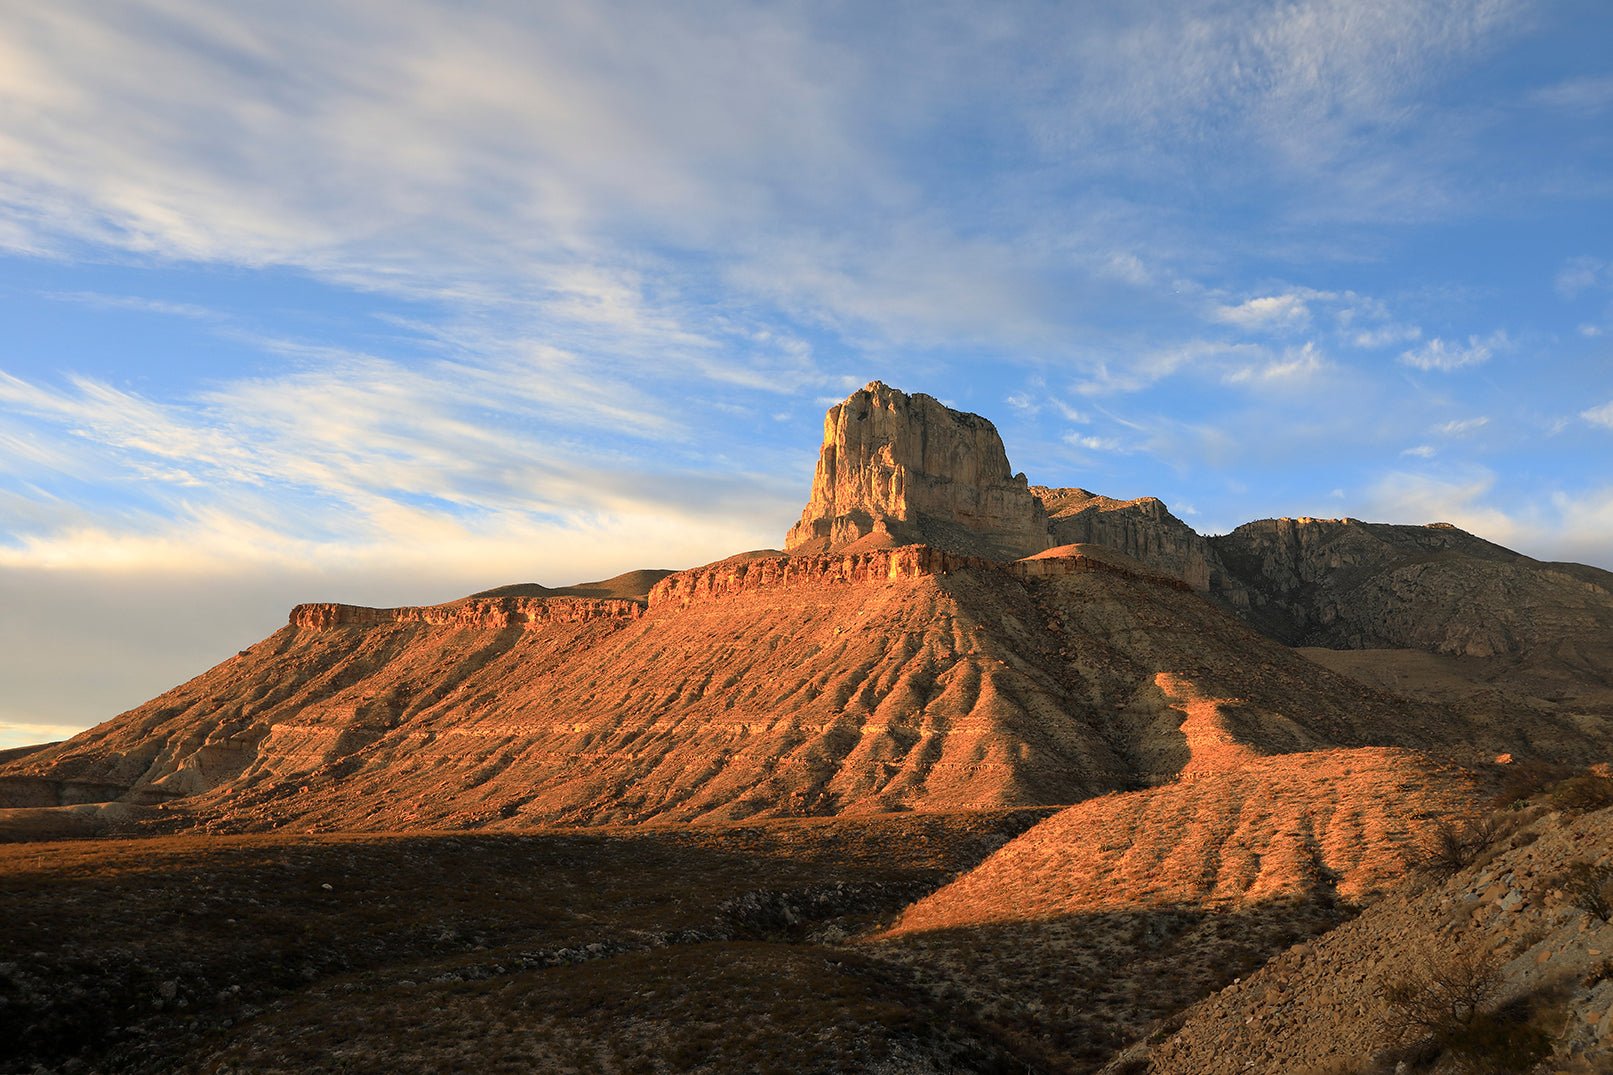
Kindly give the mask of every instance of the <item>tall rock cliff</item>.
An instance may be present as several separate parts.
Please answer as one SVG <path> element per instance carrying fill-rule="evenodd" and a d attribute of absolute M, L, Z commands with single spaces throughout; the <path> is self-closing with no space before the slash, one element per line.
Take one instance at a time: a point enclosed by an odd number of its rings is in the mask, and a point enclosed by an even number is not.
<path fill-rule="evenodd" d="M 926 394 L 906 394 L 875 380 L 828 411 L 810 501 L 785 541 L 788 552 L 809 554 L 915 543 L 997 559 L 1018 559 L 1053 547 L 1045 509 L 1029 490 L 1025 476 L 1011 471 L 1000 436 L 991 422 L 979 415 L 954 411 Z"/>

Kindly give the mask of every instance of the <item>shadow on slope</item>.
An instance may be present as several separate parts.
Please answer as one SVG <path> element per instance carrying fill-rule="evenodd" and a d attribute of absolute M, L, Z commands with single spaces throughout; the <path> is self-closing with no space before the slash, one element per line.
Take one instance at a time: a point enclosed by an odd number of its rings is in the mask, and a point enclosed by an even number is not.
<path fill-rule="evenodd" d="M 387 1025 L 392 1012 L 423 1013 L 460 983 L 590 980 L 576 965 L 627 956 L 644 961 L 635 982 L 685 958 L 658 950 L 759 939 L 828 941 L 889 920 L 904 904 L 975 862 L 1044 814 L 1031 811 L 840 821 L 779 822 L 722 828 L 649 828 L 537 834 L 187 837 L 0 846 L 0 992 L 8 1033 L 0 1036 L 0 1070 L 58 1067 L 74 1057 L 100 1071 L 165 1072 L 181 1069 L 238 1037 L 252 1042 L 252 1026 L 295 1027 L 297 1035 L 331 1033 L 333 1010 L 349 1021 Z M 505 1049 L 493 1027 L 483 1039 L 466 1026 L 443 1043 L 438 1070 L 487 1068 Z M 773 957 L 717 954 L 689 958 L 723 982 L 746 981 Z M 852 983 L 849 1021 L 882 1025 L 875 989 Z M 257 1072 L 281 1062 L 267 1045 L 246 1067 Z M 772 1040 L 780 1048 L 804 1042 L 795 1029 L 779 1028 Z M 787 955 L 779 965 L 811 970 L 812 957 Z M 342 1070 L 389 1070 L 389 1063 L 358 1060 Z M 310 989 L 331 1000 L 296 1009 Z M 906 1040 L 902 1027 L 886 1027 L 892 1049 Z M 682 988 L 677 974 L 660 988 Z"/>

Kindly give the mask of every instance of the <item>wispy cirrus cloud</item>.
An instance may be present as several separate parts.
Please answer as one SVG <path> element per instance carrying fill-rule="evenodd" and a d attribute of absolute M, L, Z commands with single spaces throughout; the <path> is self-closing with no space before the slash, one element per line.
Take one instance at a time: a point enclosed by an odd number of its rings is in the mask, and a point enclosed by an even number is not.
<path fill-rule="evenodd" d="M 1613 107 L 1613 76 L 1601 76 L 1589 75 L 1575 77 L 1537 88 L 1528 94 L 1530 102 L 1554 108 L 1586 112 L 1596 112 Z"/>
<path fill-rule="evenodd" d="M 1422 332 L 1421 328 L 1415 325 L 1390 323 L 1355 330 L 1348 335 L 1349 342 L 1356 347 L 1369 350 L 1374 350 L 1412 342 L 1421 338 Z"/>
<path fill-rule="evenodd" d="M 1586 421 L 1594 425 L 1601 426 L 1606 428 L 1613 429 L 1613 399 L 1606 403 L 1580 412 L 1580 416 Z"/>
<path fill-rule="evenodd" d="M 1070 329 L 1067 279 L 1138 290 L 1171 277 L 1182 248 L 1180 223 L 1125 199 L 1052 200 L 1017 173 L 954 180 L 914 166 L 971 130 L 992 129 L 1004 150 L 1093 177 L 1128 159 L 1160 176 L 1230 158 L 1209 148 L 1206 130 L 1261 148 L 1250 167 L 1297 186 L 1355 169 L 1354 191 L 1376 185 L 1362 151 L 1369 131 L 1439 124 L 1404 104 L 1445 66 L 1483 52 L 1513 29 L 1516 4 L 1477 0 L 1431 8 L 1405 0 L 1361 8 L 1328 0 L 1180 10 L 1168 18 L 1078 8 L 992 15 L 950 9 L 912 26 L 783 7 L 697 13 L 638 3 L 551 5 L 515 16 L 416 0 L 401 0 L 380 24 L 363 13 L 298 2 L 269 13 L 172 0 L 106 9 L 72 2 L 16 10 L 0 43 L 0 89 L 9 103 L 0 194 L 36 248 L 68 239 L 169 256 L 250 265 L 293 265 L 337 281 L 460 302 L 520 295 L 555 316 L 575 315 L 582 267 L 616 291 L 682 322 L 730 285 L 806 318 L 897 341 L 1056 341 Z M 1387 195 L 1375 189 L 1351 212 L 1371 214 Z M 965 222 L 983 211 L 994 219 L 990 238 Z M 971 63 L 936 63 L 969 41 Z"/>
<path fill-rule="evenodd" d="M 1556 275 L 1554 282 L 1558 293 L 1567 299 L 1573 299 L 1588 291 L 1613 287 L 1613 265 L 1601 259 L 1587 256 L 1580 256 L 1571 259 L 1563 265 Z"/>
<path fill-rule="evenodd" d="M 1308 382 L 1332 368 L 1332 364 L 1327 360 L 1314 342 L 1307 342 L 1301 346 L 1285 348 L 1281 354 L 1262 364 L 1241 366 L 1231 370 L 1225 376 L 1226 383 L 1235 384 L 1278 385 L 1291 387 Z"/>
<path fill-rule="evenodd" d="M 1442 423 L 1435 427 L 1433 431 L 1441 435 L 1449 437 L 1461 437 L 1475 432 L 1489 425 L 1490 421 L 1489 416 L 1476 416 L 1464 419 L 1455 419 Z"/>
<path fill-rule="evenodd" d="M 1433 337 L 1421 346 L 1402 352 L 1398 360 L 1403 364 L 1419 370 L 1433 372 L 1450 372 L 1488 362 L 1497 350 L 1506 347 L 1509 339 L 1504 332 L 1496 332 L 1484 337 L 1470 335 L 1465 343 L 1458 341 L 1448 341 L 1440 337 Z"/>
<path fill-rule="evenodd" d="M 697 451 L 662 451 L 662 466 L 622 465 L 635 440 L 673 446 L 690 434 L 642 397 L 569 398 L 565 385 L 587 392 L 583 379 L 551 376 L 572 359 L 539 350 L 512 358 L 504 370 L 472 369 L 447 361 L 415 369 L 367 355 L 326 356 L 320 367 L 277 377 L 230 382 L 179 401 L 155 401 L 89 378 L 71 377 L 61 386 L 42 386 L 0 372 L 0 439 L 22 445 L 61 445 L 9 457 L 13 478 L 34 483 L 27 498 L 40 504 L 34 524 L 0 546 L 0 562 L 14 566 L 133 566 L 143 555 L 180 564 L 260 555 L 296 563 L 319 548 L 326 559 L 341 559 L 343 546 L 372 550 L 424 540 L 439 525 L 467 550 L 489 531 L 549 532 L 552 540 L 606 517 L 691 518 L 690 502 L 742 529 L 789 506 L 741 489 L 767 489 L 769 478 L 743 469 L 715 474 Z M 68 502 L 47 503 L 49 485 L 62 479 L 60 451 L 69 453 L 107 480 L 121 474 L 132 490 L 121 507 L 103 506 L 93 526 Z M 609 429 L 579 441 L 569 435 L 579 421 Z M 215 557 L 182 553 L 211 547 Z"/>

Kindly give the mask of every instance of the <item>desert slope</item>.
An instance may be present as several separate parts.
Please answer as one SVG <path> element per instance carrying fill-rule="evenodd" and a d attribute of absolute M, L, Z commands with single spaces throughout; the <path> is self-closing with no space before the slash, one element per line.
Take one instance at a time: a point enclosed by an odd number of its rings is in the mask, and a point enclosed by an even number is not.
<path fill-rule="evenodd" d="M 1473 964 L 1492 973 L 1490 988 L 1479 990 L 1481 1015 L 1496 1022 L 1501 1037 L 1478 1050 L 1497 1070 L 1526 1070 L 1527 1061 L 1510 1064 L 1497 1058 L 1501 1050 L 1534 1042 L 1552 1071 L 1590 1074 L 1613 1070 L 1613 925 L 1577 904 L 1567 885 L 1576 864 L 1589 864 L 1613 879 L 1613 808 L 1584 815 L 1539 807 L 1514 816 L 1513 825 L 1478 861 L 1446 878 L 1404 885 L 1354 920 L 1314 942 L 1289 951 L 1253 976 L 1192 1008 L 1180 1030 L 1145 1053 L 1155 1075 L 1215 1075 L 1245 1071 L 1264 1075 L 1307 1070 L 1353 1072 L 1391 1071 L 1402 1061 L 1422 1070 L 1442 1052 L 1413 1035 L 1398 1035 L 1387 999 L 1393 986 L 1424 981 L 1430 973 Z M 1449 1070 L 1465 1043 L 1459 1039 L 1438 1070 Z M 1471 1031 L 1465 1045 L 1483 1042 Z"/>
<path fill-rule="evenodd" d="M 217 668 L 104 726 L 0 768 L 14 806 L 46 806 L 49 794 L 168 804 L 165 817 L 224 827 L 378 828 L 709 819 L 1072 803 L 1105 792 L 1166 782 L 1190 765 L 1189 735 L 1205 734 L 1250 757 L 1332 746 L 1404 745 L 1480 758 L 1515 745 L 1505 732 L 1475 728 L 1439 706 L 1406 703 L 1326 672 L 1248 630 L 1174 581 L 1135 574 L 1108 557 L 1069 552 L 1008 565 L 911 547 L 849 556 L 749 558 L 673 575 L 658 583 L 647 608 L 617 600 L 494 598 L 403 611 L 303 605 L 286 629 Z M 1179 692 L 1210 701 L 1181 708 Z"/>

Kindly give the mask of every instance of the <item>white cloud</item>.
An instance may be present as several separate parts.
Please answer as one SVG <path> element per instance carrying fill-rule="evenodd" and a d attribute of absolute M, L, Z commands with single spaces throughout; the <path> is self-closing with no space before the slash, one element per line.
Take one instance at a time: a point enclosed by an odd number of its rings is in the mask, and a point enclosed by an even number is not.
<path fill-rule="evenodd" d="M 1613 400 L 1608 401 L 1610 402 L 1582 411 L 1580 416 L 1586 421 L 1606 428 L 1613 429 Z"/>
<path fill-rule="evenodd" d="M 1437 449 L 1431 445 L 1423 444 L 1402 450 L 1401 455 L 1427 459 L 1434 457 L 1437 453 Z"/>
<path fill-rule="evenodd" d="M 1476 431 L 1488 425 L 1490 420 L 1487 416 L 1477 416 L 1470 418 L 1447 421 L 1435 427 L 1433 431 L 1439 434 L 1450 437 L 1463 436 Z"/>
<path fill-rule="evenodd" d="M 1048 402 L 1061 416 L 1064 420 L 1078 424 L 1086 424 L 1092 421 L 1091 415 L 1068 404 L 1054 397 L 1050 397 Z"/>
<path fill-rule="evenodd" d="M 1107 118 L 1118 125 L 1178 138 L 1205 137 L 1206 129 L 1222 136 L 1215 144 L 1251 144 L 1268 152 L 1255 158 L 1256 165 L 1320 171 L 1326 164 L 1355 163 L 1360 131 L 1368 126 L 1401 126 L 1413 118 L 1398 106 L 1403 98 L 1454 60 L 1481 51 L 1517 17 L 1520 5 L 1504 0 L 1479 0 L 1432 6 L 1399 0 L 1369 5 L 1322 0 L 1225 6 L 1185 5 L 1163 16 L 1132 20 L 1081 11 L 1082 33 L 1069 33 L 1068 67 L 1079 74 L 1069 92 L 1054 99 L 1065 114 L 1048 122 L 1077 145 Z M 1051 27 L 1034 30 L 1058 41 Z"/>
<path fill-rule="evenodd" d="M 20 714 L 0 710 L 0 750 L 15 747 L 35 745 L 64 740 L 85 729 L 86 724 L 67 724 L 40 719 L 27 714 Z"/>
<path fill-rule="evenodd" d="M 1330 364 L 1311 341 L 1299 347 L 1285 349 L 1280 357 L 1260 365 L 1243 366 L 1229 371 L 1224 378 L 1228 383 L 1297 386 L 1330 369 Z"/>
<path fill-rule="evenodd" d="M 725 458 L 719 441 L 690 442 L 688 423 L 728 405 L 714 398 L 704 413 L 681 402 L 677 422 L 645 394 L 597 380 L 566 353 L 540 347 L 493 364 L 435 363 L 412 369 L 369 356 L 329 354 L 320 369 L 222 384 L 189 400 L 159 402 L 80 376 L 54 389 L 0 373 L 0 444 L 20 447 L 0 470 L 16 482 L 0 564 L 56 570 L 225 570 L 229 564 L 362 563 L 429 547 L 434 557 L 509 562 L 489 551 L 504 531 L 509 550 L 540 548 L 597 530 L 604 519 L 618 519 L 629 533 L 677 533 L 680 519 L 704 518 L 715 529 L 753 530 L 760 518 L 781 529 L 794 506 L 778 481 L 756 468 L 769 462 L 752 451 L 742 463 Z M 51 494 L 65 462 L 103 482 L 122 482 L 124 506 L 89 513 Z M 659 463 L 643 464 L 647 443 Z M 566 546 L 573 560 L 584 548 Z"/>
<path fill-rule="evenodd" d="M 1613 486 L 1587 487 L 1572 491 L 1557 489 L 1536 495 L 1528 491 L 1499 487 L 1495 473 L 1481 466 L 1467 465 L 1424 471 L 1390 471 L 1373 484 L 1354 513 L 1370 519 L 1404 523 L 1449 522 L 1482 538 L 1541 559 L 1572 560 L 1613 570 Z"/>
<path fill-rule="evenodd" d="M 1302 329 L 1311 322 L 1311 310 L 1300 294 L 1289 293 L 1279 295 L 1256 297 L 1234 306 L 1220 306 L 1212 314 L 1216 320 L 1250 330 L 1282 331 Z"/>
<path fill-rule="evenodd" d="M 1098 451 L 1109 452 L 1121 450 L 1121 443 L 1117 438 L 1096 436 L 1077 432 L 1069 432 L 1063 438 L 1064 442 L 1072 446 L 1092 451 Z"/>
<path fill-rule="evenodd" d="M 1587 338 L 1596 338 L 1602 336 L 1604 331 L 1602 327 L 1591 323 L 1583 323 L 1578 326 L 1578 331 L 1581 336 Z"/>
<path fill-rule="evenodd" d="M 1581 76 L 1536 89 L 1529 94 L 1530 101 L 1551 107 L 1586 112 L 1595 112 L 1613 106 L 1613 76 Z"/>
<path fill-rule="evenodd" d="M 1569 259 L 1558 272 L 1554 281 L 1556 289 L 1564 298 L 1572 299 L 1589 290 L 1613 286 L 1613 265 L 1594 257 L 1583 256 Z"/>
<path fill-rule="evenodd" d="M 1350 335 L 1349 339 L 1354 346 L 1364 349 L 1377 349 L 1412 342 L 1422 337 L 1422 330 L 1418 325 L 1386 324 L 1377 327 L 1361 329 Z"/>
<path fill-rule="evenodd" d="M 1139 391 L 1183 371 L 1205 377 L 1222 374 L 1235 363 L 1252 364 L 1270 361 L 1270 352 L 1262 346 L 1243 343 L 1233 344 L 1220 341 L 1195 339 L 1160 348 L 1154 348 L 1121 361 L 1093 360 L 1087 377 L 1073 384 L 1073 391 L 1080 396 L 1094 397 Z"/>
<path fill-rule="evenodd" d="M 1316 200 L 1367 217 L 1402 191 L 1439 189 L 1439 183 L 1380 179 L 1381 130 L 1442 126 L 1421 94 L 1430 82 L 1512 31 L 1514 3 L 1464 0 L 1433 7 L 1394 0 L 1365 9 L 1328 0 L 1212 8 L 1179 3 L 1166 12 L 946 9 L 922 25 L 786 5 L 691 13 L 650 3 L 558 4 L 489 13 L 426 0 L 398 0 L 381 15 L 295 0 L 271 10 L 183 0 L 118 8 L 67 1 L 10 8 L 0 19 L 0 88 L 9 104 L 0 144 L 0 241 L 35 250 L 83 240 L 160 256 L 251 265 L 290 265 L 334 281 L 456 302 L 516 302 L 585 324 L 659 311 L 687 327 L 719 293 L 780 304 L 805 320 L 880 341 L 1054 343 L 1072 339 L 1070 295 L 1091 292 L 1100 311 L 1116 285 L 1161 290 L 1204 239 L 1183 237 L 1180 221 L 1122 197 L 1048 197 L 1041 176 L 1137 169 L 1156 177 L 1233 167 L 1295 192 L 1329 186 Z M 949 178 L 922 169 L 927 145 L 949 143 L 960 128 L 1000 130 L 1004 145 L 1034 153 L 1031 169 Z M 1399 170 L 1429 172 L 1430 145 L 1411 139 Z M 584 267 L 617 293 L 589 295 Z M 1229 155 L 1207 148 L 1227 143 L 1257 151 Z"/>
<path fill-rule="evenodd" d="M 1136 254 L 1129 252 L 1116 252 L 1108 257 L 1103 266 L 1106 275 L 1126 283 L 1138 286 L 1145 286 L 1152 282 L 1153 277 L 1144 263 Z"/>
<path fill-rule="evenodd" d="M 1465 344 L 1434 337 L 1421 347 L 1403 352 L 1398 360 L 1406 365 L 1425 371 L 1447 372 L 1484 363 L 1490 360 L 1496 350 L 1507 345 L 1508 339 L 1504 332 L 1496 332 L 1486 337 L 1470 336 Z"/>
<path fill-rule="evenodd" d="M 1531 535 L 1532 528 L 1506 511 L 1493 507 L 1486 502 L 1495 487 L 1495 474 L 1481 467 L 1466 467 L 1444 471 L 1390 472 L 1377 481 L 1366 494 L 1363 515 L 1368 518 L 1403 523 L 1447 522 L 1499 544 L 1510 545 Z"/>

